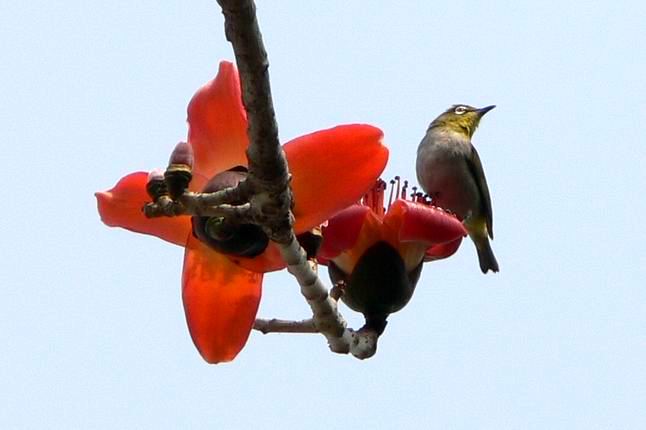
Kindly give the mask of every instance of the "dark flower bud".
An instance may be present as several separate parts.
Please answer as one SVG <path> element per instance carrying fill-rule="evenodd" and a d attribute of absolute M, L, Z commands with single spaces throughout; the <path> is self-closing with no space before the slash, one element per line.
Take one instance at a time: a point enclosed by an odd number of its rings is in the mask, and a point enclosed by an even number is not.
<path fill-rule="evenodd" d="M 150 171 L 148 175 L 146 187 L 146 191 L 153 201 L 157 201 L 161 196 L 168 194 L 164 178 L 164 173 L 161 169 L 157 168 Z"/>
<path fill-rule="evenodd" d="M 254 257 L 261 254 L 268 247 L 269 239 L 260 226 L 252 224 L 241 224 L 223 217 L 213 216 L 215 217 L 192 216 L 193 235 L 213 249 L 228 255 L 244 257 Z M 246 168 L 236 167 L 228 171 L 222 172 L 211 178 L 202 191 L 206 193 L 218 191 L 228 187 L 234 187 L 247 177 Z M 240 204 L 243 202 L 232 202 L 232 204 Z"/>
<path fill-rule="evenodd" d="M 191 169 L 193 168 L 194 160 L 193 149 L 188 143 L 184 142 L 179 142 L 176 146 L 171 154 L 169 161 L 169 165 L 184 165 Z"/>
<path fill-rule="evenodd" d="M 177 144 L 170 157 L 169 165 L 164 175 L 168 191 L 171 198 L 176 199 L 180 197 L 185 192 L 192 178 L 192 169 L 194 160 L 192 147 L 187 142 L 181 142 Z"/>
<path fill-rule="evenodd" d="M 366 320 L 365 330 L 369 329 L 381 334 L 385 328 L 388 315 L 400 310 L 408 303 L 412 296 L 421 273 L 422 262 L 409 272 L 406 271 L 405 264 L 399 253 L 386 242 L 379 241 L 367 249 L 359 259 L 351 274 L 344 273 L 333 261 L 328 264 L 328 273 L 333 283 L 344 282 L 343 294 L 340 299 L 353 310 L 363 313 Z"/>

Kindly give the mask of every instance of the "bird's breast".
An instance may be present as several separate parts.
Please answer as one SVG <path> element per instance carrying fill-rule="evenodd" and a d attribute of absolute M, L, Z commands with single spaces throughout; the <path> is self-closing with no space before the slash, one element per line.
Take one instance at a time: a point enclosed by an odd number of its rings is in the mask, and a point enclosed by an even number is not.
<path fill-rule="evenodd" d="M 466 162 L 466 155 L 460 142 L 453 142 L 442 139 L 431 141 L 425 139 L 418 149 L 417 170 L 418 181 L 424 190 L 432 199 L 435 205 L 451 211 L 463 219 L 478 211 L 480 197 L 477 186 Z"/>

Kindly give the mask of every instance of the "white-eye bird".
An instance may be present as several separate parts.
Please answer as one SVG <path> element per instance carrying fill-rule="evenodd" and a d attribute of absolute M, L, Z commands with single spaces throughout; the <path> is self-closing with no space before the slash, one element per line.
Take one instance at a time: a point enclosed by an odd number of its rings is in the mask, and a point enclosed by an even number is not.
<path fill-rule="evenodd" d="M 454 105 L 432 121 L 417 150 L 416 170 L 419 183 L 435 205 L 455 213 L 462 221 L 476 247 L 480 266 L 483 273 L 488 271 L 499 272 L 499 267 L 490 245 L 489 238 L 493 239 L 492 218 L 492 207 L 490 195 L 481 161 L 471 139 L 483 115 L 495 107 L 494 105 L 478 109 L 467 105 Z"/>

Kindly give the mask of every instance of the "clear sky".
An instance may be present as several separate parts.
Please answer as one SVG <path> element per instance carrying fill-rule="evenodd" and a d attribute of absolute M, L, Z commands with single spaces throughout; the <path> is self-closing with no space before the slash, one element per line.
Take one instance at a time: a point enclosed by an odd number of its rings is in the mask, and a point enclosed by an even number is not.
<path fill-rule="evenodd" d="M 97 216 L 94 191 L 110 188 L 123 173 L 163 166 L 174 143 L 186 137 L 185 108 L 195 89 L 214 76 L 220 59 L 234 59 L 223 33 L 223 19 L 215 1 L 46 1 L 0 2 L 0 110 L 4 205 L 1 217 L 0 326 L 0 419 L 3 428 L 236 428 L 641 429 L 646 428 L 646 259 L 644 234 L 646 145 L 643 130 L 646 119 L 646 3 L 641 1 L 443 2 L 259 1 L 259 18 L 269 56 L 274 99 L 282 140 L 340 123 L 367 122 L 382 127 L 392 154 L 386 174 L 414 178 L 415 150 L 430 120 L 452 103 L 499 106 L 485 117 L 474 139 L 486 171 L 493 200 L 496 252 L 502 272 L 481 275 L 472 244 L 466 241 L 454 257 L 426 266 L 412 302 L 392 318 L 375 357 L 364 362 L 330 353 L 321 335 L 253 335 L 234 363 L 209 367 L 198 355 L 186 330 L 180 295 L 182 249 L 153 238 L 103 226 Z M 260 316 L 304 319 L 309 313 L 292 278 L 283 273 L 267 276 Z M 345 312 L 355 328 L 361 321 Z"/>

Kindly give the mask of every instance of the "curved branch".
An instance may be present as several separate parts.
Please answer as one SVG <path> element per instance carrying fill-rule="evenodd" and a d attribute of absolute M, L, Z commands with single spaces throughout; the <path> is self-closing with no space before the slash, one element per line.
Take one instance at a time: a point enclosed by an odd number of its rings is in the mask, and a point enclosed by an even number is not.
<path fill-rule="evenodd" d="M 313 318 L 316 328 L 325 336 L 332 351 L 339 353 L 349 353 L 358 358 L 363 359 L 371 357 L 376 353 L 378 334 L 373 331 L 364 329 L 357 331 L 348 328 L 344 319 L 338 311 L 337 302 L 329 296 L 327 289 L 321 281 L 313 267 L 314 263 L 306 259 L 306 254 L 295 238 L 287 245 L 281 245 L 280 249 L 283 257 L 288 265 L 288 270 L 297 280 L 301 288 L 301 292 L 313 312 Z"/>
<path fill-rule="evenodd" d="M 340 353 L 350 353 L 358 358 L 368 358 L 376 353 L 378 333 L 363 329 L 356 331 L 346 328 L 346 322 L 338 311 L 336 301 L 332 299 L 314 269 L 315 263 L 307 260 L 306 254 L 293 233 L 292 196 L 289 186 L 289 173 L 286 159 L 280 145 L 271 94 L 267 56 L 256 17 L 254 0 L 217 0 L 225 17 L 225 32 L 227 39 L 232 43 L 240 75 L 243 103 L 247 111 L 249 143 L 247 154 L 249 162 L 249 174 L 246 181 L 252 190 L 251 205 L 260 209 L 260 215 L 257 219 L 262 220 L 262 226 L 272 239 L 280 245 L 281 254 L 288 265 L 288 270 L 298 281 L 303 295 L 312 309 L 314 327 L 325 336 L 332 351 Z"/>

